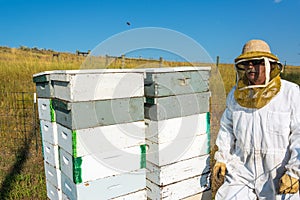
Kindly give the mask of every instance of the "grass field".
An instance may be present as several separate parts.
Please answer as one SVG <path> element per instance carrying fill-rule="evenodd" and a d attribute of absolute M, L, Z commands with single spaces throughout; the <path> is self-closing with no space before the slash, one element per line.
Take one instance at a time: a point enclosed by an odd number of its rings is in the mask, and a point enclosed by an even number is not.
<path fill-rule="evenodd" d="M 0 195 L 0 199 L 46 199 L 46 190 L 41 147 L 36 148 L 36 143 L 33 135 L 28 135 L 28 140 L 12 140 L 12 132 L 22 138 L 24 137 L 16 125 L 18 122 L 13 123 L 17 118 L 13 117 L 9 118 L 5 116 L 18 116 L 22 114 L 20 110 L 11 105 L 13 96 L 7 95 L 7 92 L 35 92 L 35 85 L 32 81 L 32 75 L 39 72 L 53 70 L 80 69 L 85 59 L 85 57 L 69 53 L 60 53 L 59 57 L 53 57 L 53 51 L 45 50 L 12 48 L 0 47 L 0 116 L 2 121 L 0 124 L 0 142 L 2 149 L 0 156 L 0 182 L 1 186 Z M 214 147 L 214 142 L 218 127 L 219 120 L 225 105 L 225 99 L 226 95 L 234 84 L 235 78 L 233 64 L 219 64 L 218 69 L 211 63 L 212 69 L 211 87 L 212 95 L 211 105 L 212 121 L 211 131 L 212 137 L 212 147 Z M 149 67 L 156 67 L 160 64 L 156 61 L 130 59 L 126 59 L 125 68 L 134 68 L 138 66 Z M 287 66 L 282 76 L 284 78 L 300 84 L 300 67 Z M 170 62 L 164 61 L 163 66 L 182 66 L 191 65 L 191 63 Z M 115 60 L 111 62 L 110 68 L 121 68 L 123 65 L 121 60 Z M 6 120 L 11 123 L 2 122 Z M 206 66 L 208 64 L 200 64 Z"/>

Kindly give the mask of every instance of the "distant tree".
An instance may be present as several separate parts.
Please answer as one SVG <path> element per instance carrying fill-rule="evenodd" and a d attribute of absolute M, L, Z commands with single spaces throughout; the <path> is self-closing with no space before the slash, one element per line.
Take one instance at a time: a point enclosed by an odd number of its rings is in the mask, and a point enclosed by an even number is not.
<path fill-rule="evenodd" d="M 18 48 L 21 50 L 25 51 L 29 51 L 31 49 L 26 46 L 22 46 L 22 45 Z"/>
<path fill-rule="evenodd" d="M 37 47 L 33 47 L 30 49 L 34 52 L 40 52 L 40 49 Z"/>

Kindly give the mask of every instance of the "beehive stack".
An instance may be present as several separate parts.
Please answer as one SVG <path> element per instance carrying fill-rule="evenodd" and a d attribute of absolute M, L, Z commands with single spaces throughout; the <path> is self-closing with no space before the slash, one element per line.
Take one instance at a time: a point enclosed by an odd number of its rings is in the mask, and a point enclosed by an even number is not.
<path fill-rule="evenodd" d="M 179 67 L 177 68 L 155 68 L 128 70 L 102 70 L 58 71 L 45 72 L 34 75 L 38 97 L 39 114 L 43 144 L 44 162 L 47 185 L 47 194 L 50 199 L 146 199 L 181 199 L 201 196 L 205 199 L 210 199 L 210 195 L 208 178 L 209 172 L 209 99 L 210 95 L 208 83 L 210 67 Z"/>
<path fill-rule="evenodd" d="M 195 195 L 200 195 L 209 193 L 209 160 L 209 153 L 210 149 L 209 144 L 209 99 L 210 95 L 209 88 L 209 80 L 210 68 L 206 67 L 181 67 L 179 68 L 170 68 L 146 69 L 145 89 L 146 105 L 145 103 L 146 143 L 148 148 L 147 153 L 147 162 L 146 166 L 147 170 L 147 197 L 152 200 L 163 199 L 181 199 Z"/>
<path fill-rule="evenodd" d="M 57 71 L 45 72 L 34 75 L 38 99 L 39 116 L 42 136 L 46 179 L 47 183 L 47 194 L 50 199 L 97 199 L 101 198 L 106 199 L 146 199 L 145 146 L 144 103 L 144 76 L 142 72 L 133 72 L 121 70 L 85 70 L 73 71 Z"/>

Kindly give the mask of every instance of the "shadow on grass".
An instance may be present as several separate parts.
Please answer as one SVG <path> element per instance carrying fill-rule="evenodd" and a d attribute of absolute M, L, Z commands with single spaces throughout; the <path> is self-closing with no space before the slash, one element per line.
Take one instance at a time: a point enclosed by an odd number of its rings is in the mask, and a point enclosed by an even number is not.
<path fill-rule="evenodd" d="M 29 137 L 30 138 L 25 139 L 21 147 L 17 150 L 16 155 L 16 160 L 15 162 L 6 176 L 2 183 L 0 190 L 0 198 L 1 200 L 8 199 L 11 191 L 14 187 L 15 184 L 17 184 L 16 181 L 17 176 L 20 175 L 21 172 L 28 158 L 29 153 L 30 151 L 30 147 L 31 141 L 34 135 L 32 132 Z"/>

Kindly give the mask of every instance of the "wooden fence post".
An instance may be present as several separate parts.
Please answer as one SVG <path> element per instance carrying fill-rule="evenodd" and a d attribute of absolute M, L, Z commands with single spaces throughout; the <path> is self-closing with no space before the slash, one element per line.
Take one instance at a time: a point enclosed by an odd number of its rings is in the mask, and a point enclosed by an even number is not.
<path fill-rule="evenodd" d="M 124 54 L 121 56 L 122 60 L 122 67 L 120 68 L 124 68 L 125 66 L 125 55 Z"/>
<path fill-rule="evenodd" d="M 161 68 L 163 65 L 163 57 L 160 57 L 159 60 L 159 67 Z"/>
<path fill-rule="evenodd" d="M 107 54 L 105 56 L 105 67 L 109 66 L 108 65 L 108 60 L 109 58 Z"/>
<path fill-rule="evenodd" d="M 216 66 L 218 69 L 219 63 L 219 56 L 217 56 L 216 61 Z"/>
<path fill-rule="evenodd" d="M 286 60 L 282 69 L 282 73 L 284 73 L 286 66 Z"/>

